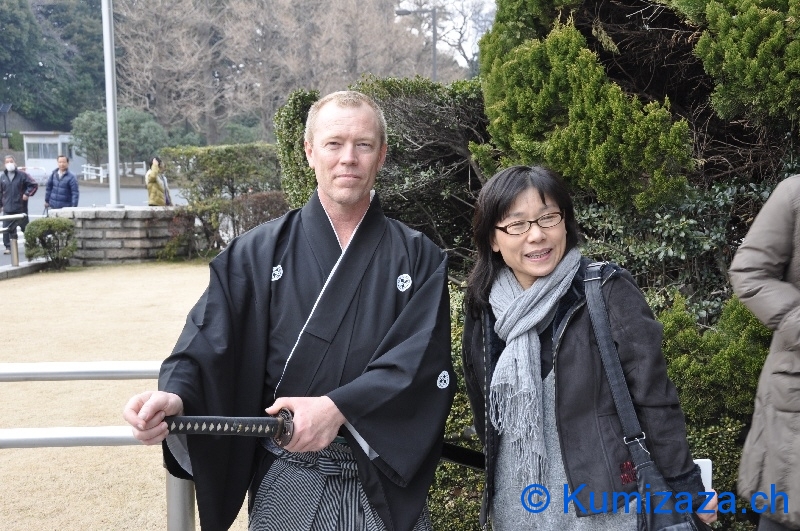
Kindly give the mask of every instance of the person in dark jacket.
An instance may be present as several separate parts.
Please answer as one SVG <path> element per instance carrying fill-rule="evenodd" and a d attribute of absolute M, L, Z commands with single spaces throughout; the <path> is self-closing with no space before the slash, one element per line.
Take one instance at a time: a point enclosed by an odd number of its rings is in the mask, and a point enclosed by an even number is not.
<path fill-rule="evenodd" d="M 27 215 L 28 211 L 28 199 L 38 190 L 38 185 L 34 179 L 25 172 L 17 168 L 14 158 L 9 155 L 4 158 L 5 168 L 0 177 L 0 209 L 4 215 L 10 215 L 23 213 Z M 8 229 L 3 234 L 4 254 L 10 254 L 11 244 L 11 236 Z M 27 217 L 17 222 L 17 226 L 24 231 L 28 221 Z M 8 227 L 15 220 L 3 220 L 3 228 Z"/>
<path fill-rule="evenodd" d="M 46 185 L 45 208 L 49 208 L 58 209 L 66 207 L 77 207 L 79 199 L 79 190 L 77 178 L 69 169 L 69 158 L 64 155 L 59 155 L 57 160 L 58 164 L 58 168 L 51 173 Z"/>
<path fill-rule="evenodd" d="M 486 462 L 486 483 L 480 524 L 490 521 L 494 530 L 634 530 L 638 527 L 635 501 L 611 494 L 636 492 L 636 479 L 586 308 L 583 279 L 589 260 L 582 257 L 577 247 L 579 239 L 572 200 L 559 176 L 544 167 L 513 166 L 498 173 L 483 186 L 477 203 L 473 225 L 477 259 L 468 281 L 462 351 L 467 391 L 475 416 L 475 427 L 484 446 Z M 622 268 L 606 265 L 602 290 L 606 301 L 613 335 L 651 457 L 675 491 L 693 493 L 695 511 L 705 499 L 700 472 L 689 453 L 684 418 L 661 351 L 662 330 L 630 274 Z M 535 514 L 523 505 L 523 491 L 532 486 L 549 489 L 549 508 Z M 717 518 L 714 510 L 699 517 L 709 523 Z M 601 504 L 603 493 L 618 503 Z M 705 508 L 716 509 L 716 496 Z"/>

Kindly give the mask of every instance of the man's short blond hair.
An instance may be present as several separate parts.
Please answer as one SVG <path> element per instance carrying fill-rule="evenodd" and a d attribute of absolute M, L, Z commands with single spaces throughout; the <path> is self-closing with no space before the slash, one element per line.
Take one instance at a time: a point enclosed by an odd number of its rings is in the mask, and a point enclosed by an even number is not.
<path fill-rule="evenodd" d="M 316 101 L 311 107 L 308 114 L 305 127 L 304 140 L 309 143 L 313 142 L 313 131 L 319 112 L 323 106 L 332 101 L 341 107 L 358 107 L 365 104 L 372 108 L 375 113 L 379 127 L 379 135 L 384 146 L 388 142 L 386 121 L 382 110 L 370 97 L 362 93 L 355 91 L 339 91 L 328 94 Z"/>

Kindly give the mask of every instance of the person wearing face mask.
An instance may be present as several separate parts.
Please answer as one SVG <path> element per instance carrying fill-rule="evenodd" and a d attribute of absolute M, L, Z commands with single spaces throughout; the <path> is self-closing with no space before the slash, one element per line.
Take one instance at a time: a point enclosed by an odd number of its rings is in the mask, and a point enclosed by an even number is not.
<path fill-rule="evenodd" d="M 36 193 L 38 185 L 32 177 L 23 171 L 17 168 L 14 158 L 10 155 L 5 157 L 5 168 L 0 177 L 0 209 L 4 215 L 10 215 L 23 213 L 28 214 L 28 198 Z M 4 254 L 10 254 L 11 242 L 11 234 L 7 229 L 3 234 Z M 18 221 L 18 226 L 24 231 L 28 221 L 27 217 Z M 7 227 L 13 221 L 3 220 L 3 228 Z"/>

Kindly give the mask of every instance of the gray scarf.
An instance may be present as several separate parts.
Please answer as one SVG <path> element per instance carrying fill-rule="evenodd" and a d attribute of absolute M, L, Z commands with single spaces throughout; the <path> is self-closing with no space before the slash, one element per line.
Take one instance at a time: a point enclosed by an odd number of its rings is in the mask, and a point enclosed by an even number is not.
<path fill-rule="evenodd" d="M 541 483 L 546 466 L 546 450 L 544 446 L 543 431 L 541 351 L 539 335 L 552 320 L 559 301 L 569 288 L 580 263 L 581 253 L 573 247 L 549 275 L 537 279 L 529 289 L 523 290 L 510 268 L 503 269 L 494 281 L 490 293 L 489 301 L 496 317 L 495 331 L 506 344 L 495 369 L 490 386 L 489 409 L 491 422 L 501 435 L 510 438 L 515 452 L 514 458 L 519 470 L 534 474 L 528 482 Z"/>

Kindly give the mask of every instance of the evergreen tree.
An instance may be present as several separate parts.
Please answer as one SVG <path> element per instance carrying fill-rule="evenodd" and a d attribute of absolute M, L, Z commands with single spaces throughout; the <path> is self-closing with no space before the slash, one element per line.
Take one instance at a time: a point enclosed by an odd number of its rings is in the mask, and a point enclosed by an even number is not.
<path fill-rule="evenodd" d="M 33 118 L 37 113 L 37 103 L 35 83 L 40 69 L 44 68 L 44 64 L 40 64 L 39 57 L 43 49 L 42 34 L 27 0 L 8 0 L 0 4 L 0 34 L 3 40 L 0 50 L 0 101 L 12 104 L 15 111 L 24 116 Z"/>
<path fill-rule="evenodd" d="M 0 50 L 0 101 L 12 103 L 14 110 L 25 117 L 38 122 L 42 127 L 67 130 L 72 119 L 84 110 L 101 106 L 104 90 L 104 75 L 101 18 L 99 0 L 67 0 L 57 3 L 32 5 L 28 0 L 8 0 L 0 4 L 0 31 L 4 42 Z"/>

